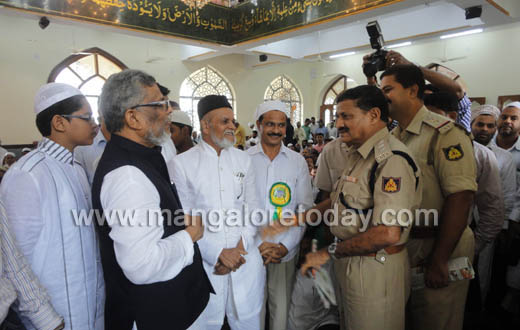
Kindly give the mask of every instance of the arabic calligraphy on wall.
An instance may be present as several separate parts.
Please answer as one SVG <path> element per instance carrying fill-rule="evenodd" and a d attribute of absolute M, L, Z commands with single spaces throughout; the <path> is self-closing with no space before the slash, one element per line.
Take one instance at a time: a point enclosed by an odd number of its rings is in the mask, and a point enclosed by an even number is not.
<path fill-rule="evenodd" d="M 230 45 L 332 18 L 350 14 L 376 6 L 396 2 L 401 0 L 258 0 L 257 5 L 247 3 L 231 8 L 209 4 L 200 9 L 188 6 L 179 0 L 13 0 L 0 0 L 0 4 L 10 7 L 36 12 L 84 20 L 139 30 L 149 31 L 203 41 Z"/>

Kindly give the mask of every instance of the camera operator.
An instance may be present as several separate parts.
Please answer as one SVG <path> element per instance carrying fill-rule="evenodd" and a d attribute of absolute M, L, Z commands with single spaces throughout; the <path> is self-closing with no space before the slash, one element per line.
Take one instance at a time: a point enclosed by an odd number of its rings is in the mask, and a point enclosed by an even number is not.
<path fill-rule="evenodd" d="M 470 131 L 471 113 L 471 103 L 463 87 L 456 81 L 451 79 L 443 74 L 411 62 L 398 52 L 390 50 L 386 55 L 386 68 L 399 64 L 408 65 L 417 65 L 421 70 L 426 80 L 431 83 L 431 87 L 427 85 L 425 93 L 428 93 L 432 89 L 440 91 L 444 91 L 456 94 L 458 99 L 458 110 L 457 123 L 461 124 L 468 131 Z M 373 76 L 367 76 L 367 84 L 372 85 L 378 85 L 377 78 L 374 74 Z M 363 56 L 363 67 L 369 62 L 371 54 Z"/>

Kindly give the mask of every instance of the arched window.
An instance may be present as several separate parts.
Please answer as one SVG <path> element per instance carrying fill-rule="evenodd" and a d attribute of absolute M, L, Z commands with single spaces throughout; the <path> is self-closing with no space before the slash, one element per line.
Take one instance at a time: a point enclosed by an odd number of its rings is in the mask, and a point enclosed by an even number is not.
<path fill-rule="evenodd" d="M 301 93 L 293 82 L 285 75 L 281 75 L 274 79 L 267 88 L 264 95 L 264 101 L 273 100 L 279 100 L 287 104 L 291 112 L 292 123 L 295 124 L 302 119 L 303 106 L 302 101 Z"/>
<path fill-rule="evenodd" d="M 324 94 L 322 105 L 320 108 L 320 119 L 324 120 L 326 126 L 330 121 L 334 120 L 336 113 L 335 99 L 340 93 L 348 88 L 354 87 L 357 85 L 354 80 L 350 78 L 345 75 L 339 75 L 330 85 L 330 86 Z"/>
<path fill-rule="evenodd" d="M 197 112 L 197 105 L 200 99 L 208 95 L 221 95 L 225 96 L 233 107 L 236 116 L 235 98 L 231 86 L 223 76 L 213 68 L 207 66 L 194 72 L 184 80 L 181 86 L 179 96 L 180 108 L 190 116 L 193 124 L 194 130 L 200 131 L 200 124 Z"/>
<path fill-rule="evenodd" d="M 98 48 L 92 48 L 73 54 L 65 59 L 54 68 L 49 75 L 48 82 L 57 82 L 69 84 L 80 89 L 87 99 L 93 111 L 94 118 L 98 118 L 98 98 L 101 93 L 103 85 L 110 75 L 121 71 L 127 68 L 123 63 L 113 56 Z"/>

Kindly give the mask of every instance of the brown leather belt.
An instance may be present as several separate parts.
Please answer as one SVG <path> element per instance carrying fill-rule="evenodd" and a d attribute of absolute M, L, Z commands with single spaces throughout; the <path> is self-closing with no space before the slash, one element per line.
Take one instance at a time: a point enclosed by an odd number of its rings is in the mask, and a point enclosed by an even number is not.
<path fill-rule="evenodd" d="M 405 248 L 405 244 L 400 244 L 402 245 L 391 246 L 384 248 L 385 252 L 389 255 L 395 254 L 400 252 Z M 364 256 L 368 256 L 375 257 L 376 255 L 376 253 L 371 253 Z"/>
<path fill-rule="evenodd" d="M 417 227 L 412 227 L 411 231 L 410 232 L 410 238 L 415 239 L 422 239 L 433 238 L 435 237 L 437 232 L 436 227 L 432 227 L 421 226 Z"/>

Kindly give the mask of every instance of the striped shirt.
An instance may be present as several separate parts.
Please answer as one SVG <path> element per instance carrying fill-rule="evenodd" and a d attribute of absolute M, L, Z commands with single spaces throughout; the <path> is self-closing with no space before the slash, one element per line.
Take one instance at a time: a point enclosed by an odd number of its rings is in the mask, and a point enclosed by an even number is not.
<path fill-rule="evenodd" d="M 55 311 L 50 303 L 50 299 L 45 290 L 40 284 L 28 265 L 25 259 L 15 245 L 13 238 L 10 233 L 7 222 L 7 217 L 3 205 L 0 200 L 0 310 L 0 322 L 4 319 L 11 304 L 18 298 L 18 304 L 17 309 L 20 314 L 30 319 L 34 326 L 38 329 L 55 329 L 61 324 L 63 320 Z"/>
<path fill-rule="evenodd" d="M 457 123 L 461 124 L 468 132 L 471 132 L 471 102 L 466 93 L 464 95 L 459 101 L 458 106 L 458 110 Z"/>
<path fill-rule="evenodd" d="M 40 141 L 39 146 L 40 150 L 46 153 L 57 160 L 63 163 L 73 165 L 73 154 L 67 149 L 61 145 L 45 137 Z"/>

